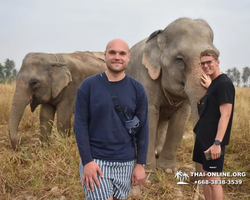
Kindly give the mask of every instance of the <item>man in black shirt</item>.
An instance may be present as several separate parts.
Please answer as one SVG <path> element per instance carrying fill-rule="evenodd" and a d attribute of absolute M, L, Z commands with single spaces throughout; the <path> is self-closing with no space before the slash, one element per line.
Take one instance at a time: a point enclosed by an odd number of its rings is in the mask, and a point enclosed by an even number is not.
<path fill-rule="evenodd" d="M 198 102 L 199 119 L 194 129 L 196 136 L 193 157 L 193 161 L 197 162 L 202 164 L 202 172 L 222 172 L 225 152 L 225 145 L 229 144 L 233 116 L 235 93 L 235 89 L 233 83 L 227 75 L 221 73 L 219 67 L 220 62 L 218 59 L 218 53 L 210 49 L 202 52 L 200 55 L 201 66 L 205 74 L 210 76 L 212 81 L 209 87 L 208 87 L 206 95 Z M 203 191 L 206 200 L 210 199 L 214 199 L 218 200 L 223 199 L 223 190 L 221 184 L 213 184 L 220 180 L 220 177 L 211 177 L 207 176 L 204 178 L 209 184 L 203 184 Z"/>

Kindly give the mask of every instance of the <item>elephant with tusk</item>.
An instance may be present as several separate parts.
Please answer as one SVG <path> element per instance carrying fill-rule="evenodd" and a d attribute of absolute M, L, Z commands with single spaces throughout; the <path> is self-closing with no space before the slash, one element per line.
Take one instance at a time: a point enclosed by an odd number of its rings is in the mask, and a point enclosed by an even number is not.
<path fill-rule="evenodd" d="M 140 81 L 144 86 L 148 95 L 149 117 L 149 144 L 146 168 L 153 169 L 157 167 L 162 168 L 168 172 L 170 172 L 177 169 L 176 155 L 180 142 L 185 131 L 186 126 L 191 111 L 192 115 L 193 126 L 196 124 L 198 118 L 197 105 L 198 100 L 204 95 L 206 90 L 201 84 L 202 70 L 199 63 L 200 61 L 199 56 L 202 51 L 209 48 L 218 51 L 213 44 L 213 32 L 208 23 L 203 20 L 198 19 L 180 18 L 170 24 L 163 30 L 156 31 L 147 38 L 134 45 L 130 50 L 130 62 L 126 70 L 126 73 Z M 158 150 L 157 138 L 162 132 L 166 133 L 165 140 L 160 154 L 158 160 L 155 159 L 155 151 L 159 154 Z M 198 170 L 199 165 L 195 166 Z"/>
<path fill-rule="evenodd" d="M 30 105 L 32 113 L 41 103 L 40 114 L 40 129 L 41 135 L 40 139 L 43 141 L 47 141 L 52 128 L 51 122 L 54 122 L 55 111 L 57 114 L 57 126 L 58 132 L 62 134 L 62 136 L 69 135 L 71 124 L 71 119 L 74 109 L 76 94 L 78 88 L 83 79 L 89 76 L 102 72 L 106 70 L 106 65 L 104 59 L 104 54 L 101 52 L 73 52 L 75 53 L 63 54 L 31 53 L 27 54 L 23 60 L 21 68 L 16 79 L 16 87 L 11 108 L 9 122 L 9 135 L 13 149 L 19 150 L 20 146 L 18 142 L 18 127 L 25 109 L 28 104 Z"/>

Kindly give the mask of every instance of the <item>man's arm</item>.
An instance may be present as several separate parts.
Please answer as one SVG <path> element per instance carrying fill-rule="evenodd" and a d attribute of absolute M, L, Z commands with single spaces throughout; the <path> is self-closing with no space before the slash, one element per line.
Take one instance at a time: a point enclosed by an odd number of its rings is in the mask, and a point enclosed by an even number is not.
<path fill-rule="evenodd" d="M 90 90 L 88 86 L 88 83 L 84 82 L 80 87 L 77 92 L 76 102 L 75 107 L 74 130 L 77 143 L 83 166 L 84 166 L 84 171 L 82 181 L 83 185 L 84 184 L 86 180 L 86 186 L 89 191 L 90 187 L 93 192 L 94 190 L 94 181 L 98 187 L 100 188 L 100 184 L 97 178 L 97 174 L 98 172 L 103 179 L 103 174 L 99 166 L 93 160 L 90 149 L 89 136 L 89 108 L 90 94 Z"/>
<path fill-rule="evenodd" d="M 139 118 L 140 122 L 140 126 L 138 132 L 136 133 L 137 143 L 137 163 L 140 164 L 146 164 L 147 153 L 148 149 L 149 131 L 149 127 L 148 108 L 148 101 L 145 89 L 143 87 L 140 92 L 141 93 L 139 97 L 139 99 L 136 110 L 136 116 Z"/>
<path fill-rule="evenodd" d="M 133 171 L 132 176 L 132 184 L 135 185 L 139 185 L 143 183 L 145 179 L 145 170 L 143 165 L 147 164 L 146 163 L 147 154 L 148 148 L 149 132 L 148 113 L 148 101 L 145 89 L 143 88 L 142 88 L 140 97 L 138 103 L 137 112 L 136 110 L 136 115 L 140 120 L 140 127 L 137 133 L 136 132 L 137 144 L 137 163 Z"/>
<path fill-rule="evenodd" d="M 220 140 L 222 142 L 223 139 L 226 132 L 227 128 L 230 118 L 232 111 L 232 104 L 230 103 L 225 103 L 221 105 L 220 106 L 220 111 L 221 115 L 218 125 L 218 129 L 217 134 L 215 140 Z"/>
<path fill-rule="evenodd" d="M 219 140 L 221 143 L 223 139 L 227 129 L 230 118 L 232 111 L 232 104 L 230 103 L 224 103 L 222 104 L 221 104 L 219 108 L 220 108 L 220 112 L 221 116 L 219 120 L 217 133 L 215 139 L 215 140 Z M 212 159 L 216 159 L 220 157 L 221 155 L 221 147 L 222 146 L 213 144 L 209 149 L 204 152 L 206 153 L 210 151 L 211 151 L 211 155 Z"/>
<path fill-rule="evenodd" d="M 87 84 L 83 84 L 79 87 L 84 87 L 78 89 L 77 94 L 75 106 L 74 126 L 74 130 L 77 143 L 80 156 L 81 156 L 83 166 L 87 163 L 93 161 L 90 150 L 89 137 L 88 126 L 89 128 L 89 109 L 88 107 L 89 97 Z"/>

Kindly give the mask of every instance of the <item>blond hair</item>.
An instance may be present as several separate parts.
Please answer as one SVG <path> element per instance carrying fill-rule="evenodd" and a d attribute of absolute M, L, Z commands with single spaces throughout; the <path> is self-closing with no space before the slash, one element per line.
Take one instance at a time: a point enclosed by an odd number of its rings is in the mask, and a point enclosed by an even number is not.
<path fill-rule="evenodd" d="M 217 52 L 211 49 L 208 49 L 200 53 L 200 58 L 206 56 L 211 56 L 216 60 L 218 60 L 219 54 L 218 56 Z"/>

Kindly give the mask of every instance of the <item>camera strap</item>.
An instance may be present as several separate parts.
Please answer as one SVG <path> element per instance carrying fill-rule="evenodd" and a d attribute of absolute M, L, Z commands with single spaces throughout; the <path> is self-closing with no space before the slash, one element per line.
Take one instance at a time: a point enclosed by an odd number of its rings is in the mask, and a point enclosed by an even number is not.
<path fill-rule="evenodd" d="M 113 92 L 111 88 L 110 83 L 105 73 L 105 72 L 101 73 L 100 74 L 100 75 L 106 86 L 109 92 L 114 105 L 115 110 L 121 121 L 124 127 L 126 128 L 125 126 L 125 122 L 126 120 L 125 115 L 119 103 L 118 98 L 117 96 L 112 94 Z"/>

